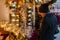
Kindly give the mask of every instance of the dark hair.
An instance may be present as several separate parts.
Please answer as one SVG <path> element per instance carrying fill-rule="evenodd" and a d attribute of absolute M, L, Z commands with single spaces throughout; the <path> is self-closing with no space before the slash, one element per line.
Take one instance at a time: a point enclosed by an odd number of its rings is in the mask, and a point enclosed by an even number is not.
<path fill-rule="evenodd" d="M 49 5 L 54 3 L 54 0 L 51 0 L 50 2 L 42 4 L 41 5 L 39 8 L 39 12 L 48 13 L 49 11 L 48 5 L 49 7 Z"/>
<path fill-rule="evenodd" d="M 42 4 L 39 8 L 39 12 L 46 13 L 50 12 L 49 11 L 48 5 L 49 6 L 50 5 L 46 4 Z"/>

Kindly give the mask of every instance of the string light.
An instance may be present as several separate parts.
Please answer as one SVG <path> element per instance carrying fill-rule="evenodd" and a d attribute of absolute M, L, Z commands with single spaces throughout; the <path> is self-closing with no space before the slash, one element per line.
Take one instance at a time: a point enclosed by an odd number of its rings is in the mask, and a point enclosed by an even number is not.
<path fill-rule="evenodd" d="M 11 18 L 11 22 L 15 23 L 16 25 L 14 25 L 12 26 L 13 28 L 11 30 L 9 28 L 7 30 L 9 29 L 10 31 L 14 32 L 15 35 L 19 35 L 20 36 L 18 33 L 18 31 L 17 30 L 19 30 L 19 28 L 15 28 L 18 27 L 20 24 L 19 24 L 20 18 L 17 18 L 21 16 L 22 17 L 20 14 L 16 14 L 16 10 L 20 9 L 22 5 L 24 5 L 25 2 L 25 0 L 23 0 L 23 3 L 22 0 L 19 0 L 18 4 L 16 4 L 18 2 L 14 0 L 14 1 L 11 1 L 8 6 L 12 8 L 10 9 L 13 12 L 12 15 L 11 14 L 12 18 Z M 26 35 L 30 37 L 30 30 L 32 26 L 31 16 L 32 17 L 32 10 L 31 10 L 32 9 L 31 4 L 29 5 L 29 7 L 28 7 L 30 10 L 27 10 L 28 13 L 28 17 L 30 17 L 30 18 L 27 19 L 28 21 L 30 21 L 30 22 L 27 23 L 28 24 L 28 28 L 29 30 L 28 31 L 26 29 L 23 30 L 23 28 L 21 28 L 23 31 L 26 30 L 27 31 L 27 34 L 25 34 L 25 32 L 21 34 L 22 35 L 22 37 Z M 23 20 L 21 19 L 21 21 L 23 21 L 23 22 L 25 21 L 24 19 L 26 19 L 25 17 Z M 22 24 L 22 22 L 21 23 L 22 26 L 26 24 Z M 18 13 L 21 10 L 17 11 Z M 29 1 L 30 4 L 30 1 L 29 0 L 26 0 Z M 21 40 L 24 38 L 21 38 Z M 18 7 L 16 8 L 16 7 Z M 23 16 L 24 17 L 24 16 Z M 24 20 L 24 21 L 23 21 Z M 14 26 L 14 27 L 13 26 Z M 25 27 L 25 26 L 24 26 Z M 13 31 L 12 30 L 13 30 Z M 21 30 L 20 30 L 21 31 Z M 24 34 L 24 35 L 23 34 Z M 24 40 L 25 40 L 25 39 Z"/>
<path fill-rule="evenodd" d="M 14 12 L 17 10 L 14 8 L 12 8 L 11 11 Z"/>
<path fill-rule="evenodd" d="M 28 19 L 28 21 L 31 21 L 31 19 Z"/>
<path fill-rule="evenodd" d="M 31 17 L 31 14 L 29 14 L 28 17 Z"/>
<path fill-rule="evenodd" d="M 15 20 L 18 21 L 19 21 L 19 19 Z"/>
<path fill-rule="evenodd" d="M 15 15 L 18 17 L 19 17 L 19 15 Z"/>
<path fill-rule="evenodd" d="M 6 24 L 2 24 L 1 27 L 2 28 L 6 27 Z"/>
<path fill-rule="evenodd" d="M 12 3 L 12 1 L 7 2 L 11 5 Z"/>
<path fill-rule="evenodd" d="M 31 13 L 33 11 L 29 10 L 28 13 Z"/>
<path fill-rule="evenodd" d="M 14 7 L 16 7 L 16 2 L 15 2 L 11 5 Z"/>
<path fill-rule="evenodd" d="M 14 17 L 16 15 L 14 14 L 10 15 Z"/>
<path fill-rule="evenodd" d="M 28 8 L 30 9 L 33 8 L 29 6 Z"/>
<path fill-rule="evenodd" d="M 12 19 L 12 22 L 15 22 L 15 19 Z"/>
<path fill-rule="evenodd" d="M 18 26 L 19 26 L 19 24 L 15 24 Z"/>
<path fill-rule="evenodd" d="M 30 23 L 29 21 L 28 25 L 32 25 L 31 21 Z"/>

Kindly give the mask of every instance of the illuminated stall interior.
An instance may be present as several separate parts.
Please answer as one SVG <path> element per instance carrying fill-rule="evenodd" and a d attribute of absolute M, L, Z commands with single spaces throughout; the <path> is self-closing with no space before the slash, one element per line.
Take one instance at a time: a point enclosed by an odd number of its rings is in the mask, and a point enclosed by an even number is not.
<path fill-rule="evenodd" d="M 32 32 L 33 27 L 33 23 L 34 17 L 33 19 L 34 15 L 34 9 L 33 11 L 34 7 L 33 8 L 34 5 L 32 0 L 5 0 L 5 7 L 8 8 L 8 12 L 7 10 L 9 17 L 8 15 L 9 19 L 10 20 L 5 23 L 5 21 L 1 22 L 0 27 L 2 30 L 6 32 L 7 35 L 8 33 L 10 38 L 8 39 L 13 40 L 11 39 L 16 40 L 14 39 L 16 38 L 16 39 L 25 40 L 26 38 L 30 38 L 31 36 L 30 32 L 31 34 Z M 15 35 L 16 37 L 15 38 L 14 37 Z M 3 0 L 1 0 L 1 1 L 2 1 Z M 5 34 L 5 33 L 4 32 L 4 34 Z M 12 35 L 12 33 L 13 33 L 13 34 Z M 14 33 L 14 36 L 13 35 Z"/>
<path fill-rule="evenodd" d="M 6 22 L 4 20 L 0 22 L 0 29 L 2 29 L 3 30 L 3 32 L 6 32 L 6 35 L 9 34 L 9 36 L 10 37 L 9 40 L 15 40 L 16 38 L 17 40 L 20 39 L 20 40 L 26 40 L 27 39 L 28 40 L 32 36 L 33 30 L 35 25 L 35 7 L 39 8 L 39 7 L 41 3 L 45 3 L 46 2 L 45 0 L 4 0 L 4 5 L 3 4 L 0 5 L 0 7 L 4 7 L 2 9 L 5 10 L 5 11 L 1 12 L 4 13 L 6 11 L 8 13 L 4 15 L 7 17 L 6 19 L 7 21 Z M 0 2 L 2 3 L 3 1 L 1 0 Z M 3 9 L 5 7 L 5 8 L 7 8 L 7 9 Z M 15 35 L 16 37 L 14 37 Z M 9 15 L 7 16 L 7 15 Z M 2 35 L 0 34 L 0 35 Z M 3 6 L 2 5 L 3 5 Z M 1 11 L 1 10 L 0 10 Z M 7 11 L 6 10 L 7 10 Z M 1 15 L 0 15 L 1 16 Z M 5 18 L 4 18 L 5 19 Z M 5 33 L 4 33 L 5 34 Z M 14 35 L 13 35 L 14 34 Z"/>

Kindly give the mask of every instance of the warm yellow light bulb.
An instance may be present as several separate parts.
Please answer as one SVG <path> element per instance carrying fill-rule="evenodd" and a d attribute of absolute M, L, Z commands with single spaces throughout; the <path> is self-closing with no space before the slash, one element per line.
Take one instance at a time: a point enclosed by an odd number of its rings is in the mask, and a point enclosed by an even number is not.
<path fill-rule="evenodd" d="M 12 3 L 12 1 L 7 2 L 11 5 Z"/>
<path fill-rule="evenodd" d="M 18 5 L 18 8 L 20 8 L 20 5 Z"/>
<path fill-rule="evenodd" d="M 19 26 L 19 24 L 15 24 L 18 26 Z"/>
<path fill-rule="evenodd" d="M 30 9 L 33 7 L 29 6 L 29 10 Z"/>
<path fill-rule="evenodd" d="M 20 21 L 18 19 L 15 21 Z"/>
<path fill-rule="evenodd" d="M 15 14 L 12 14 L 12 16 L 15 16 Z"/>
<path fill-rule="evenodd" d="M 12 19 L 13 23 L 15 20 L 16 19 Z"/>

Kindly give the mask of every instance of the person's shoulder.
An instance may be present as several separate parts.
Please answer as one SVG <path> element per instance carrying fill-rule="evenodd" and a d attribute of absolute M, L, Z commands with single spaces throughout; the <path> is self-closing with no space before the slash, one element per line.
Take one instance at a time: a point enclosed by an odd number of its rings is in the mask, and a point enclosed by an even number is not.
<path fill-rule="evenodd" d="M 54 14 L 47 14 L 45 18 L 46 21 L 49 21 L 54 22 L 52 21 L 57 20 L 57 18 Z"/>
<path fill-rule="evenodd" d="M 48 13 L 46 16 L 46 18 L 50 18 L 48 19 L 52 18 L 56 18 L 56 15 L 52 13 Z"/>

